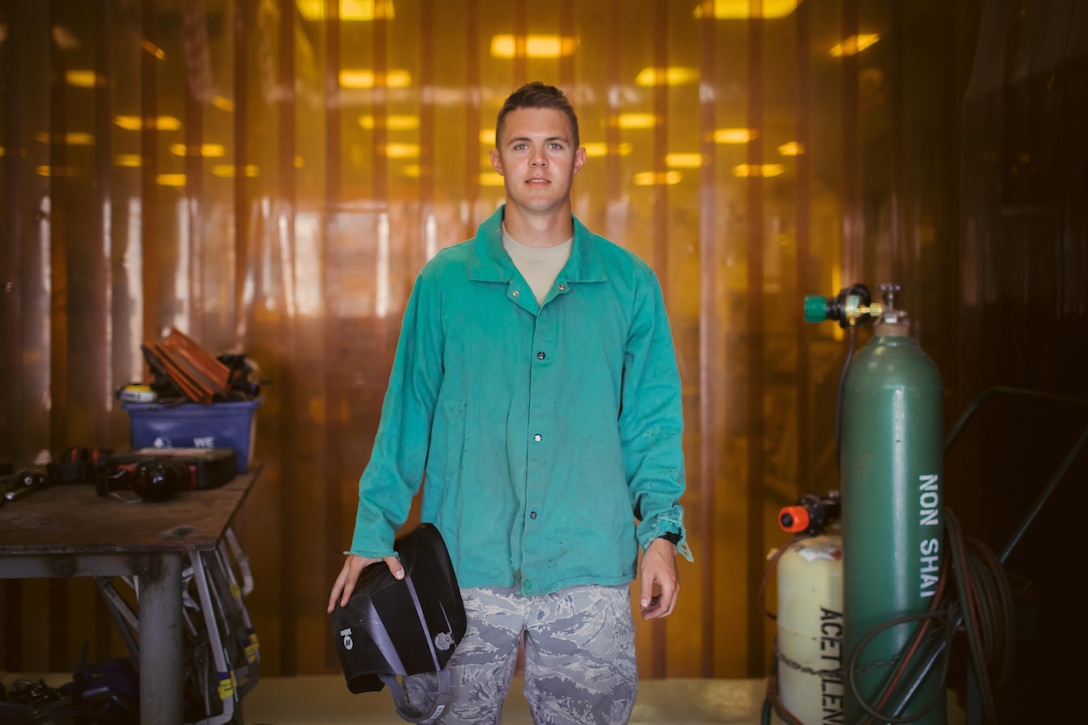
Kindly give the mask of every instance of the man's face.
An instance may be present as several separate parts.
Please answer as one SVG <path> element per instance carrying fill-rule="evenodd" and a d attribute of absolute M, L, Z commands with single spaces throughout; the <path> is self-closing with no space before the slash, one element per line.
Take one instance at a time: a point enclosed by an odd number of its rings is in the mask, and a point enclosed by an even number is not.
<path fill-rule="evenodd" d="M 569 195 L 574 175 L 586 161 L 584 149 L 574 148 L 573 131 L 569 118 L 562 111 L 545 108 L 522 108 L 510 112 L 505 119 L 501 138 L 497 139 L 497 149 L 490 152 L 492 165 L 504 179 L 508 202 L 526 212 L 535 213 L 555 212 L 569 205 Z"/>

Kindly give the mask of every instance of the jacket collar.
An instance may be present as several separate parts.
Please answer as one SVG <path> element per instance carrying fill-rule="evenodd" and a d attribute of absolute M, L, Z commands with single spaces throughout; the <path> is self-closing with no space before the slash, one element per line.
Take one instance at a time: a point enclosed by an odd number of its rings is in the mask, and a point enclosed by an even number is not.
<path fill-rule="evenodd" d="M 468 269 L 469 279 L 478 281 L 507 282 L 514 277 L 515 266 L 503 247 L 502 240 L 502 223 L 506 205 L 501 205 L 497 211 L 481 224 L 474 242 Z M 607 280 L 607 272 L 599 252 L 599 246 L 604 240 L 587 229 L 577 218 L 572 216 L 574 233 L 570 258 L 558 276 L 567 282 L 597 282 Z"/>

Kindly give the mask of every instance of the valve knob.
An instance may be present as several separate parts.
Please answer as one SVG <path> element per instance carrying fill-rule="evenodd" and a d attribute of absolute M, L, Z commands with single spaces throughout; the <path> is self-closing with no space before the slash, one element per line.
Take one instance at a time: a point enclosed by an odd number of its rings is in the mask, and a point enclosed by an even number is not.
<path fill-rule="evenodd" d="M 804 299 L 804 321 L 810 323 L 819 323 L 828 320 L 828 301 L 826 297 L 819 295 L 806 295 Z"/>
<path fill-rule="evenodd" d="M 809 513 L 805 507 L 796 505 L 783 508 L 780 512 L 779 517 L 779 522 L 782 529 L 788 532 L 793 533 L 804 531 L 810 524 L 810 518 Z"/>

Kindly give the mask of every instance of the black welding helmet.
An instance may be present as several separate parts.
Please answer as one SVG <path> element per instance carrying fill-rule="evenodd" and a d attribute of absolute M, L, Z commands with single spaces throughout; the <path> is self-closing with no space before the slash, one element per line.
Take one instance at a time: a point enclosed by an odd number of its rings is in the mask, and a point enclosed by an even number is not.
<path fill-rule="evenodd" d="M 405 571 L 404 580 L 395 579 L 383 561 L 364 568 L 347 606 L 334 608 L 332 623 L 340 664 L 349 690 L 354 693 L 380 690 L 389 684 L 399 716 L 411 722 L 424 723 L 433 721 L 444 709 L 450 698 L 450 679 L 446 665 L 465 632 L 467 624 L 464 607 L 451 561 L 439 531 L 432 524 L 422 524 L 409 534 L 397 540 L 394 545 Z M 438 692 L 430 696 L 434 703 L 423 708 L 415 707 L 406 698 L 400 677 L 434 674 Z"/>

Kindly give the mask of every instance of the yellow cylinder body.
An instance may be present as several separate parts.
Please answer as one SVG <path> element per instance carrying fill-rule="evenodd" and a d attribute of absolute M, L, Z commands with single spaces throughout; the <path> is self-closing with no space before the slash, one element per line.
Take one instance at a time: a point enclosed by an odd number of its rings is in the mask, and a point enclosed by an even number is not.
<path fill-rule="evenodd" d="M 843 637 L 843 620 L 842 537 L 834 532 L 793 541 L 779 560 L 777 567 L 778 602 L 777 627 L 778 655 L 778 694 L 780 702 L 805 725 L 820 725 L 844 722 Z"/>

